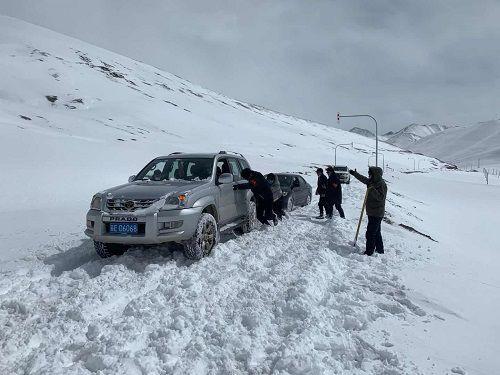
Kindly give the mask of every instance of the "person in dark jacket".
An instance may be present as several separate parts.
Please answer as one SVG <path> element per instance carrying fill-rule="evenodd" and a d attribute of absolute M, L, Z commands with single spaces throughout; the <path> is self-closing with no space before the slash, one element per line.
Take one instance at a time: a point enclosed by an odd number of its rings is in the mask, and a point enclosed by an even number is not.
<path fill-rule="evenodd" d="M 316 218 L 320 219 L 324 218 L 324 210 L 327 206 L 327 202 L 326 193 L 328 180 L 326 176 L 324 175 L 323 170 L 322 168 L 318 168 L 316 171 L 318 177 L 317 184 L 317 188 L 315 194 L 319 196 L 319 200 L 318 204 L 319 208 L 319 214 Z"/>
<path fill-rule="evenodd" d="M 273 211 L 276 215 L 280 221 L 285 216 L 285 212 L 283 210 L 283 204 L 284 206 L 283 197 L 283 193 L 280 184 L 279 180 L 274 173 L 269 173 L 266 178 L 270 185 L 273 196 Z"/>
<path fill-rule="evenodd" d="M 326 212 L 327 218 L 332 218 L 333 212 L 333 206 L 337 209 L 341 218 L 345 218 L 345 214 L 341 205 L 342 201 L 342 189 L 340 180 L 338 176 L 335 172 L 333 166 L 328 166 L 326 170 L 328 175 L 326 194 L 327 204 L 326 208 Z"/>
<path fill-rule="evenodd" d="M 369 256 L 373 255 L 374 251 L 383 255 L 384 249 L 383 240 L 381 234 L 381 225 L 385 212 L 385 204 L 387 192 L 387 186 L 382 177 L 384 171 L 379 167 L 373 167 L 369 167 L 368 178 L 360 174 L 355 170 L 351 170 L 348 172 L 361 182 L 367 185 L 366 212 L 368 219 L 368 224 L 366 234 L 366 250 L 364 254 Z"/>
<path fill-rule="evenodd" d="M 273 194 L 270 185 L 264 176 L 260 172 L 254 171 L 248 168 L 242 169 L 241 176 L 249 182 L 236 185 L 232 188 L 235 190 L 251 189 L 255 199 L 257 219 L 262 223 L 266 225 L 270 225 L 268 220 L 272 220 L 275 226 L 278 223 L 275 215 L 273 212 Z"/>

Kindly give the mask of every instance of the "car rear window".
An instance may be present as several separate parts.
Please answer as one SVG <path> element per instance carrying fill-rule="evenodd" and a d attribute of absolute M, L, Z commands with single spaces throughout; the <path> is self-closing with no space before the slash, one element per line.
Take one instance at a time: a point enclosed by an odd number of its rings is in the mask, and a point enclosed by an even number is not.
<path fill-rule="evenodd" d="M 283 186 L 287 187 L 291 186 L 292 182 L 293 176 L 289 175 L 277 175 L 278 177 L 279 182 L 281 186 Z"/>

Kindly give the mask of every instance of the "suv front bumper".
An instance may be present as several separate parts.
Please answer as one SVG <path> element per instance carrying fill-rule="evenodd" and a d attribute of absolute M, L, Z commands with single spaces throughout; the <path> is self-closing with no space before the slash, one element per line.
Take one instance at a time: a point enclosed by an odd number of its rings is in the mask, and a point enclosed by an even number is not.
<path fill-rule="evenodd" d="M 202 208 L 187 208 L 178 210 L 160 211 L 146 215 L 135 215 L 131 212 L 123 213 L 110 213 L 94 209 L 90 209 L 86 214 L 87 224 L 85 234 L 96 242 L 138 245 L 158 244 L 169 242 L 179 242 L 191 238 L 194 234 L 201 216 Z M 120 221 L 138 223 L 140 229 L 138 234 L 131 235 L 109 234 L 109 224 L 112 222 L 122 222 Z M 170 229 L 172 225 L 177 227 Z"/>
<path fill-rule="evenodd" d="M 340 173 L 342 174 L 337 174 L 339 175 L 339 179 L 341 183 L 349 183 L 350 181 L 350 174 L 346 173 Z"/>

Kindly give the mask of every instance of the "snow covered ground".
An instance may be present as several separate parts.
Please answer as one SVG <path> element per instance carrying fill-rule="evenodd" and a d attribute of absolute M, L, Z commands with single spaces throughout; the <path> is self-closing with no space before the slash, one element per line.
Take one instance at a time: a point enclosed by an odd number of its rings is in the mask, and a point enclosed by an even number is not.
<path fill-rule="evenodd" d="M 500 343 L 496 312 L 500 306 L 496 229 L 500 220 L 495 204 L 500 196 L 500 184 L 494 178 L 487 187 L 480 174 L 444 170 L 441 162 L 381 143 L 389 189 L 387 222 L 383 226 L 387 255 L 368 258 L 347 243 L 353 238 L 364 190 L 356 181 L 344 188 L 345 221 L 336 216 L 329 223 L 310 219 L 316 212 L 315 204 L 294 211 L 289 219 L 277 226 L 237 237 L 228 232 L 210 256 L 196 263 L 167 248 L 135 248 L 121 257 L 100 260 L 83 234 L 85 215 L 93 192 L 124 182 L 154 156 L 175 151 L 213 151 L 224 149 L 242 152 L 257 170 L 301 172 L 312 185 L 314 166 L 332 163 L 334 145 L 354 142 L 354 148 L 338 148 L 337 160 L 363 172 L 373 159 L 374 141 L 357 135 L 274 112 L 219 95 L 157 69 L 61 35 L 6 17 L 0 17 L 0 125 L 1 129 L 0 170 L 4 179 L 0 209 L 0 374 L 194 374 L 217 373 L 330 374 L 494 374 L 500 365 L 494 350 Z M 424 173 L 412 173 L 416 163 Z"/>

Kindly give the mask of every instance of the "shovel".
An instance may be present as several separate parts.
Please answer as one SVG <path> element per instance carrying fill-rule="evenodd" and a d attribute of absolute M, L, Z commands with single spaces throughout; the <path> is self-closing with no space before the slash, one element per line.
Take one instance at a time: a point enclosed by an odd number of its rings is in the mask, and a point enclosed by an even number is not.
<path fill-rule="evenodd" d="M 363 216 L 365 210 L 368 192 L 368 190 L 367 188 L 364 199 L 360 215 L 356 232 L 355 236 L 354 241 L 350 243 L 353 247 L 356 247 L 356 245 L 358 237 L 361 224 Z"/>

